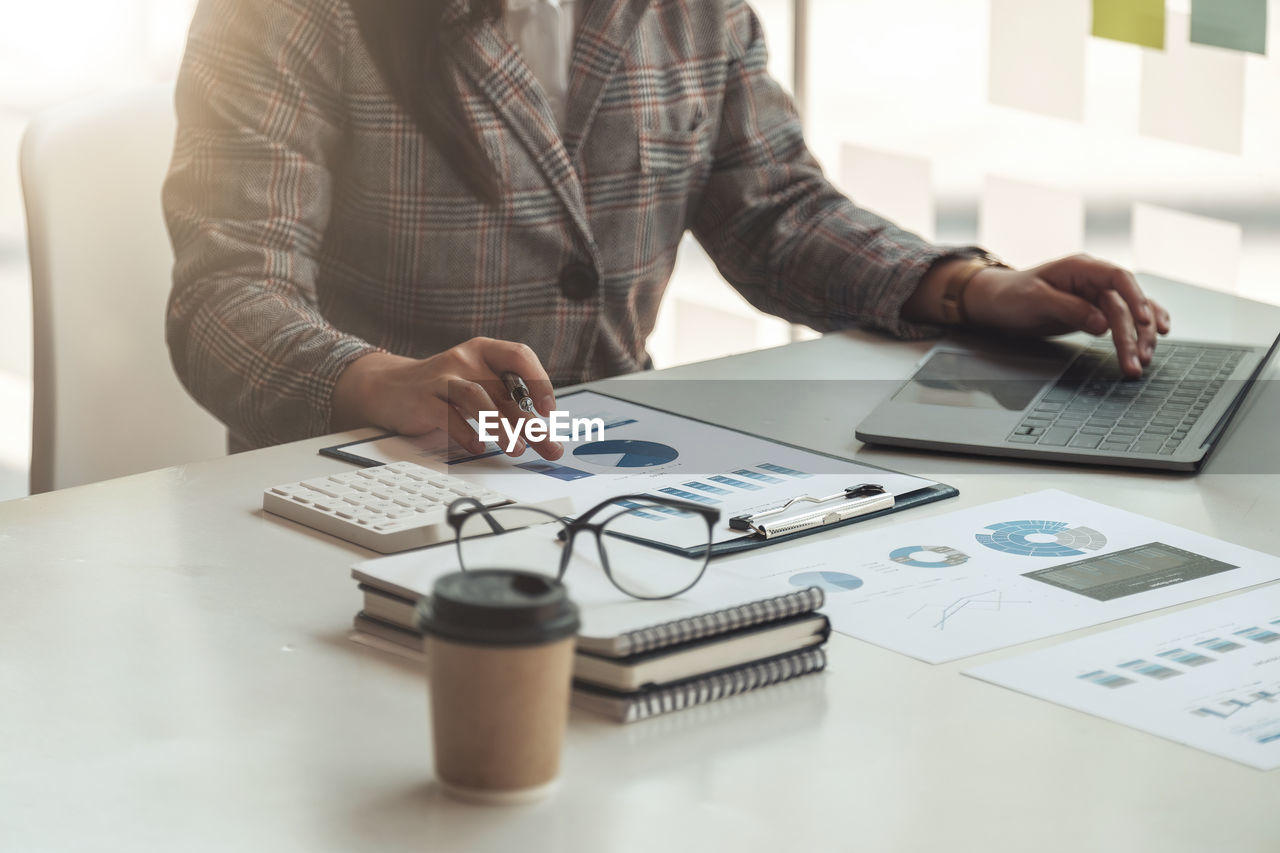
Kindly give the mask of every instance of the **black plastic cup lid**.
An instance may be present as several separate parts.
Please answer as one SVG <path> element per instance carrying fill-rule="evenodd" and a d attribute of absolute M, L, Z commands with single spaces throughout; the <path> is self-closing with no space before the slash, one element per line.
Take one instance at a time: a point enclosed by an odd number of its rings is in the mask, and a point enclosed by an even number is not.
<path fill-rule="evenodd" d="M 416 612 L 416 624 L 422 632 L 447 640 L 484 645 L 536 645 L 555 641 L 576 634 L 580 626 L 578 607 L 569 600 L 564 585 L 553 578 L 535 573 L 510 570 L 486 569 L 452 573 L 437 579 L 430 596 L 419 601 Z"/>

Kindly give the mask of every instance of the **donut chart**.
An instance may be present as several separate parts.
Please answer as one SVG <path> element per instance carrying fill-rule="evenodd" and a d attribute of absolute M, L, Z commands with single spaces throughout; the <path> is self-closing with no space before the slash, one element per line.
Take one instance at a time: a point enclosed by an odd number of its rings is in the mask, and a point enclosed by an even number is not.
<path fill-rule="evenodd" d="M 968 555 L 950 546 L 932 545 L 910 545 L 894 549 L 889 555 L 890 560 L 905 565 L 924 568 L 931 568 L 957 566 L 966 563 L 969 559 Z M 942 559 L 931 560 L 919 559 L 915 556 L 923 552 L 940 555 Z"/>
<path fill-rule="evenodd" d="M 984 528 L 993 532 L 975 534 L 976 541 L 993 550 L 1018 556 L 1041 557 L 1067 557 L 1083 555 L 1087 551 L 1095 551 L 1106 545 L 1107 539 L 1102 533 L 1084 526 L 1073 527 L 1064 522 L 1045 520 L 1016 520 L 989 525 Z"/>

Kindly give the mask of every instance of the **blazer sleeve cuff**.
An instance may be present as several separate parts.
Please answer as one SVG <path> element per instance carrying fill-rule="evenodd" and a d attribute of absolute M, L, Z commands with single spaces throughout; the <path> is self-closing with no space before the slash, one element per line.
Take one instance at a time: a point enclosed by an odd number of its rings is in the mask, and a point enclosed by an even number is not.
<path fill-rule="evenodd" d="M 848 293 L 861 292 L 862 310 L 851 315 L 848 324 L 883 331 L 902 339 L 920 339 L 940 336 L 945 330 L 944 326 L 907 320 L 901 317 L 903 306 L 915 292 L 930 269 L 937 263 L 955 259 L 986 256 L 986 251 L 974 246 L 944 246 L 922 244 L 903 249 L 899 257 L 872 270 L 868 270 L 865 263 L 853 257 L 844 266 L 839 277 Z"/>
<path fill-rule="evenodd" d="M 331 432 L 334 390 L 339 377 L 352 362 L 368 354 L 386 351 L 354 336 L 343 336 L 336 343 L 328 355 L 313 374 L 314 384 L 311 390 L 311 404 L 312 420 L 308 434 L 319 435 Z"/>

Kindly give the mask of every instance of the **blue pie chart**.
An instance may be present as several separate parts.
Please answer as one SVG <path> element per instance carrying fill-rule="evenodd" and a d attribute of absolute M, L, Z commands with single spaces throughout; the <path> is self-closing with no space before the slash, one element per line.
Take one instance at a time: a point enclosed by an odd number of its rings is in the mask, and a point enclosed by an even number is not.
<path fill-rule="evenodd" d="M 573 451 L 574 456 L 582 461 L 603 467 L 628 468 L 638 468 L 664 465 L 675 460 L 679 454 L 674 448 L 664 444 L 649 441 L 621 439 L 592 442 L 577 448 Z"/>
<path fill-rule="evenodd" d="M 841 572 L 824 571 L 799 572 L 789 578 L 789 583 L 793 586 L 804 588 L 816 586 L 830 593 L 838 593 L 850 591 L 863 586 L 863 581 L 855 576 Z"/>

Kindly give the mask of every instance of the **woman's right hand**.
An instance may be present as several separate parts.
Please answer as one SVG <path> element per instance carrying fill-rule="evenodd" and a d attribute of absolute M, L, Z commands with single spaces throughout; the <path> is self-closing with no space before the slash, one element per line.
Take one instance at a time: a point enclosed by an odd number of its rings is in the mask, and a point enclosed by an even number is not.
<path fill-rule="evenodd" d="M 423 360 L 379 352 L 369 353 L 355 360 L 340 375 L 334 389 L 331 426 L 335 431 L 374 425 L 409 437 L 444 429 L 452 440 L 473 453 L 483 452 L 485 446 L 467 420 L 478 420 L 481 411 L 497 411 L 507 423 L 535 417 L 519 409 L 506 392 L 500 376 L 507 371 L 517 373 L 525 382 L 539 415 L 548 416 L 555 407 L 554 393 L 548 375 L 533 350 L 525 344 L 477 337 Z M 546 439 L 530 446 L 543 457 L 552 461 L 564 454 L 562 445 Z M 520 438 L 510 455 L 519 456 L 527 449 L 524 440 Z"/>

